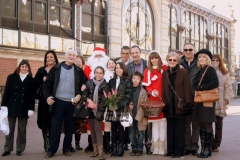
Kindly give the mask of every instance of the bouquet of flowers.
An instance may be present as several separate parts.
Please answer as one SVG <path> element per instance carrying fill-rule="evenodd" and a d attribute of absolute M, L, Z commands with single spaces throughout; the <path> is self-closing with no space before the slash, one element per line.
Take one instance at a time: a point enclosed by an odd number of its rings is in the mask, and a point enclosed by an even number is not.
<path fill-rule="evenodd" d="M 106 104 L 109 109 L 110 110 L 115 112 L 115 111 L 117 108 L 117 102 L 119 101 L 120 97 L 120 96 L 117 91 L 117 88 L 115 91 L 113 88 L 111 92 L 108 92 L 108 95 L 104 90 L 103 92 L 105 97 L 107 98 L 106 103 Z"/>

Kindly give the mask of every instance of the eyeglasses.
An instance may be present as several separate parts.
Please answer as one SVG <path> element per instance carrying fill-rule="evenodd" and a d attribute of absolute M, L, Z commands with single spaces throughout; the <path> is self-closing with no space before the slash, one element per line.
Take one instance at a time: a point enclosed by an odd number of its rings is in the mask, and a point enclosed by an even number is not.
<path fill-rule="evenodd" d="M 193 49 L 184 49 L 185 52 L 189 51 L 193 51 Z"/>
<path fill-rule="evenodd" d="M 174 62 L 178 61 L 175 59 L 168 59 L 171 63 L 173 61 Z"/>
<path fill-rule="evenodd" d="M 212 60 L 212 62 L 219 62 L 219 60 L 215 59 L 216 60 Z"/>

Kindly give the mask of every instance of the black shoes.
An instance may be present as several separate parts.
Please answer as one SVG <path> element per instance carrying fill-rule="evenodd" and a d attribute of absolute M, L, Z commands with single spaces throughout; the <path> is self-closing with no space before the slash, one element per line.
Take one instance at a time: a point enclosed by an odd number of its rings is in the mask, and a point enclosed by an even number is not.
<path fill-rule="evenodd" d="M 6 156 L 10 154 L 11 152 L 6 151 L 0 156 Z"/>
<path fill-rule="evenodd" d="M 168 153 L 164 154 L 165 157 L 172 156 L 174 154 L 170 153 Z"/>
<path fill-rule="evenodd" d="M 43 157 L 48 158 L 50 158 L 54 156 L 54 154 L 50 152 L 46 152 L 48 153 Z"/>
<path fill-rule="evenodd" d="M 124 143 L 124 151 L 128 151 L 129 150 L 127 142 L 125 145 Z"/>
<path fill-rule="evenodd" d="M 151 147 L 152 143 L 147 143 L 149 144 L 145 144 L 146 152 L 147 155 L 150 155 L 154 152 L 151 151 Z"/>
<path fill-rule="evenodd" d="M 16 155 L 19 156 L 21 156 L 23 153 L 21 151 L 17 151 Z"/>
<path fill-rule="evenodd" d="M 188 155 L 192 152 L 188 149 L 186 149 L 184 152 L 185 155 Z"/>
<path fill-rule="evenodd" d="M 83 150 L 83 149 L 80 145 L 80 143 L 76 141 L 75 143 L 76 147 L 76 150 Z"/>
<path fill-rule="evenodd" d="M 70 152 L 75 152 L 77 150 L 71 146 L 70 148 Z"/>
<path fill-rule="evenodd" d="M 194 156 L 199 152 L 197 150 L 193 150 L 191 151 L 193 156 Z"/>
<path fill-rule="evenodd" d="M 172 153 L 171 158 L 177 158 L 183 156 L 183 154 L 173 154 Z"/>

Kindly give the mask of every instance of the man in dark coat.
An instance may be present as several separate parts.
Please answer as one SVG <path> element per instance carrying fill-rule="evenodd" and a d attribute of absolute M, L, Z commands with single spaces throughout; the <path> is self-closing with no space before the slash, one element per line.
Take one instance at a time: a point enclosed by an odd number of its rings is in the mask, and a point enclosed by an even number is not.
<path fill-rule="evenodd" d="M 198 143 L 199 137 L 199 125 L 197 121 L 196 123 L 196 109 L 193 105 L 192 109 L 193 107 L 192 113 L 189 114 L 186 119 L 185 141 L 185 155 L 188 155 L 191 151 L 193 156 L 194 155 L 197 153 L 199 147 Z M 193 85 L 196 80 L 197 75 L 199 70 L 197 66 L 197 60 L 195 57 L 195 50 L 194 45 L 190 43 L 186 43 L 184 46 L 183 52 L 184 56 L 181 57 L 179 64 L 185 68 L 189 73 L 191 88 L 192 86 L 192 91 L 194 90 L 193 87 Z M 191 124 L 192 126 L 192 132 L 191 129 Z"/>
<path fill-rule="evenodd" d="M 64 118 L 65 122 L 65 135 L 63 145 L 63 154 L 66 156 L 71 156 L 70 151 L 70 146 L 69 146 L 74 129 L 74 119 L 73 115 L 74 111 L 74 104 L 78 103 L 81 97 L 82 92 L 80 87 L 87 82 L 87 78 L 84 73 L 83 70 L 78 67 L 74 64 L 76 57 L 76 53 L 74 50 L 70 50 L 65 53 L 65 57 L 66 61 L 54 66 L 49 72 L 46 80 L 43 85 L 43 94 L 49 106 L 53 105 L 52 118 L 51 122 L 52 124 L 50 140 L 50 147 L 47 154 L 46 154 L 45 158 L 50 158 L 57 152 L 59 145 L 60 141 L 62 122 Z"/>

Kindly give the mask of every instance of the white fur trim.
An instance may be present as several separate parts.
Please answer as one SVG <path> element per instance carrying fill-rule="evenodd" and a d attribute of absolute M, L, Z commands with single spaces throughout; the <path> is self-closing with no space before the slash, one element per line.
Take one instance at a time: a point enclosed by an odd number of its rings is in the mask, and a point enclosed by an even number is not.
<path fill-rule="evenodd" d="M 99 54 L 103 56 L 106 55 L 104 51 L 99 50 L 95 50 L 94 52 L 93 50 L 92 56 L 94 56 L 94 57 Z"/>
<path fill-rule="evenodd" d="M 163 65 L 168 65 L 168 64 L 165 58 L 163 58 L 163 56 L 156 50 L 152 50 L 151 53 L 150 51 L 148 56 L 153 52 L 159 53 L 158 54 L 160 57 L 162 61 Z"/>
<path fill-rule="evenodd" d="M 147 84 L 146 82 L 142 82 L 142 85 L 145 86 L 149 86 L 151 84 L 150 75 L 150 73 L 151 75 L 150 70 L 148 70 L 147 77 Z"/>

